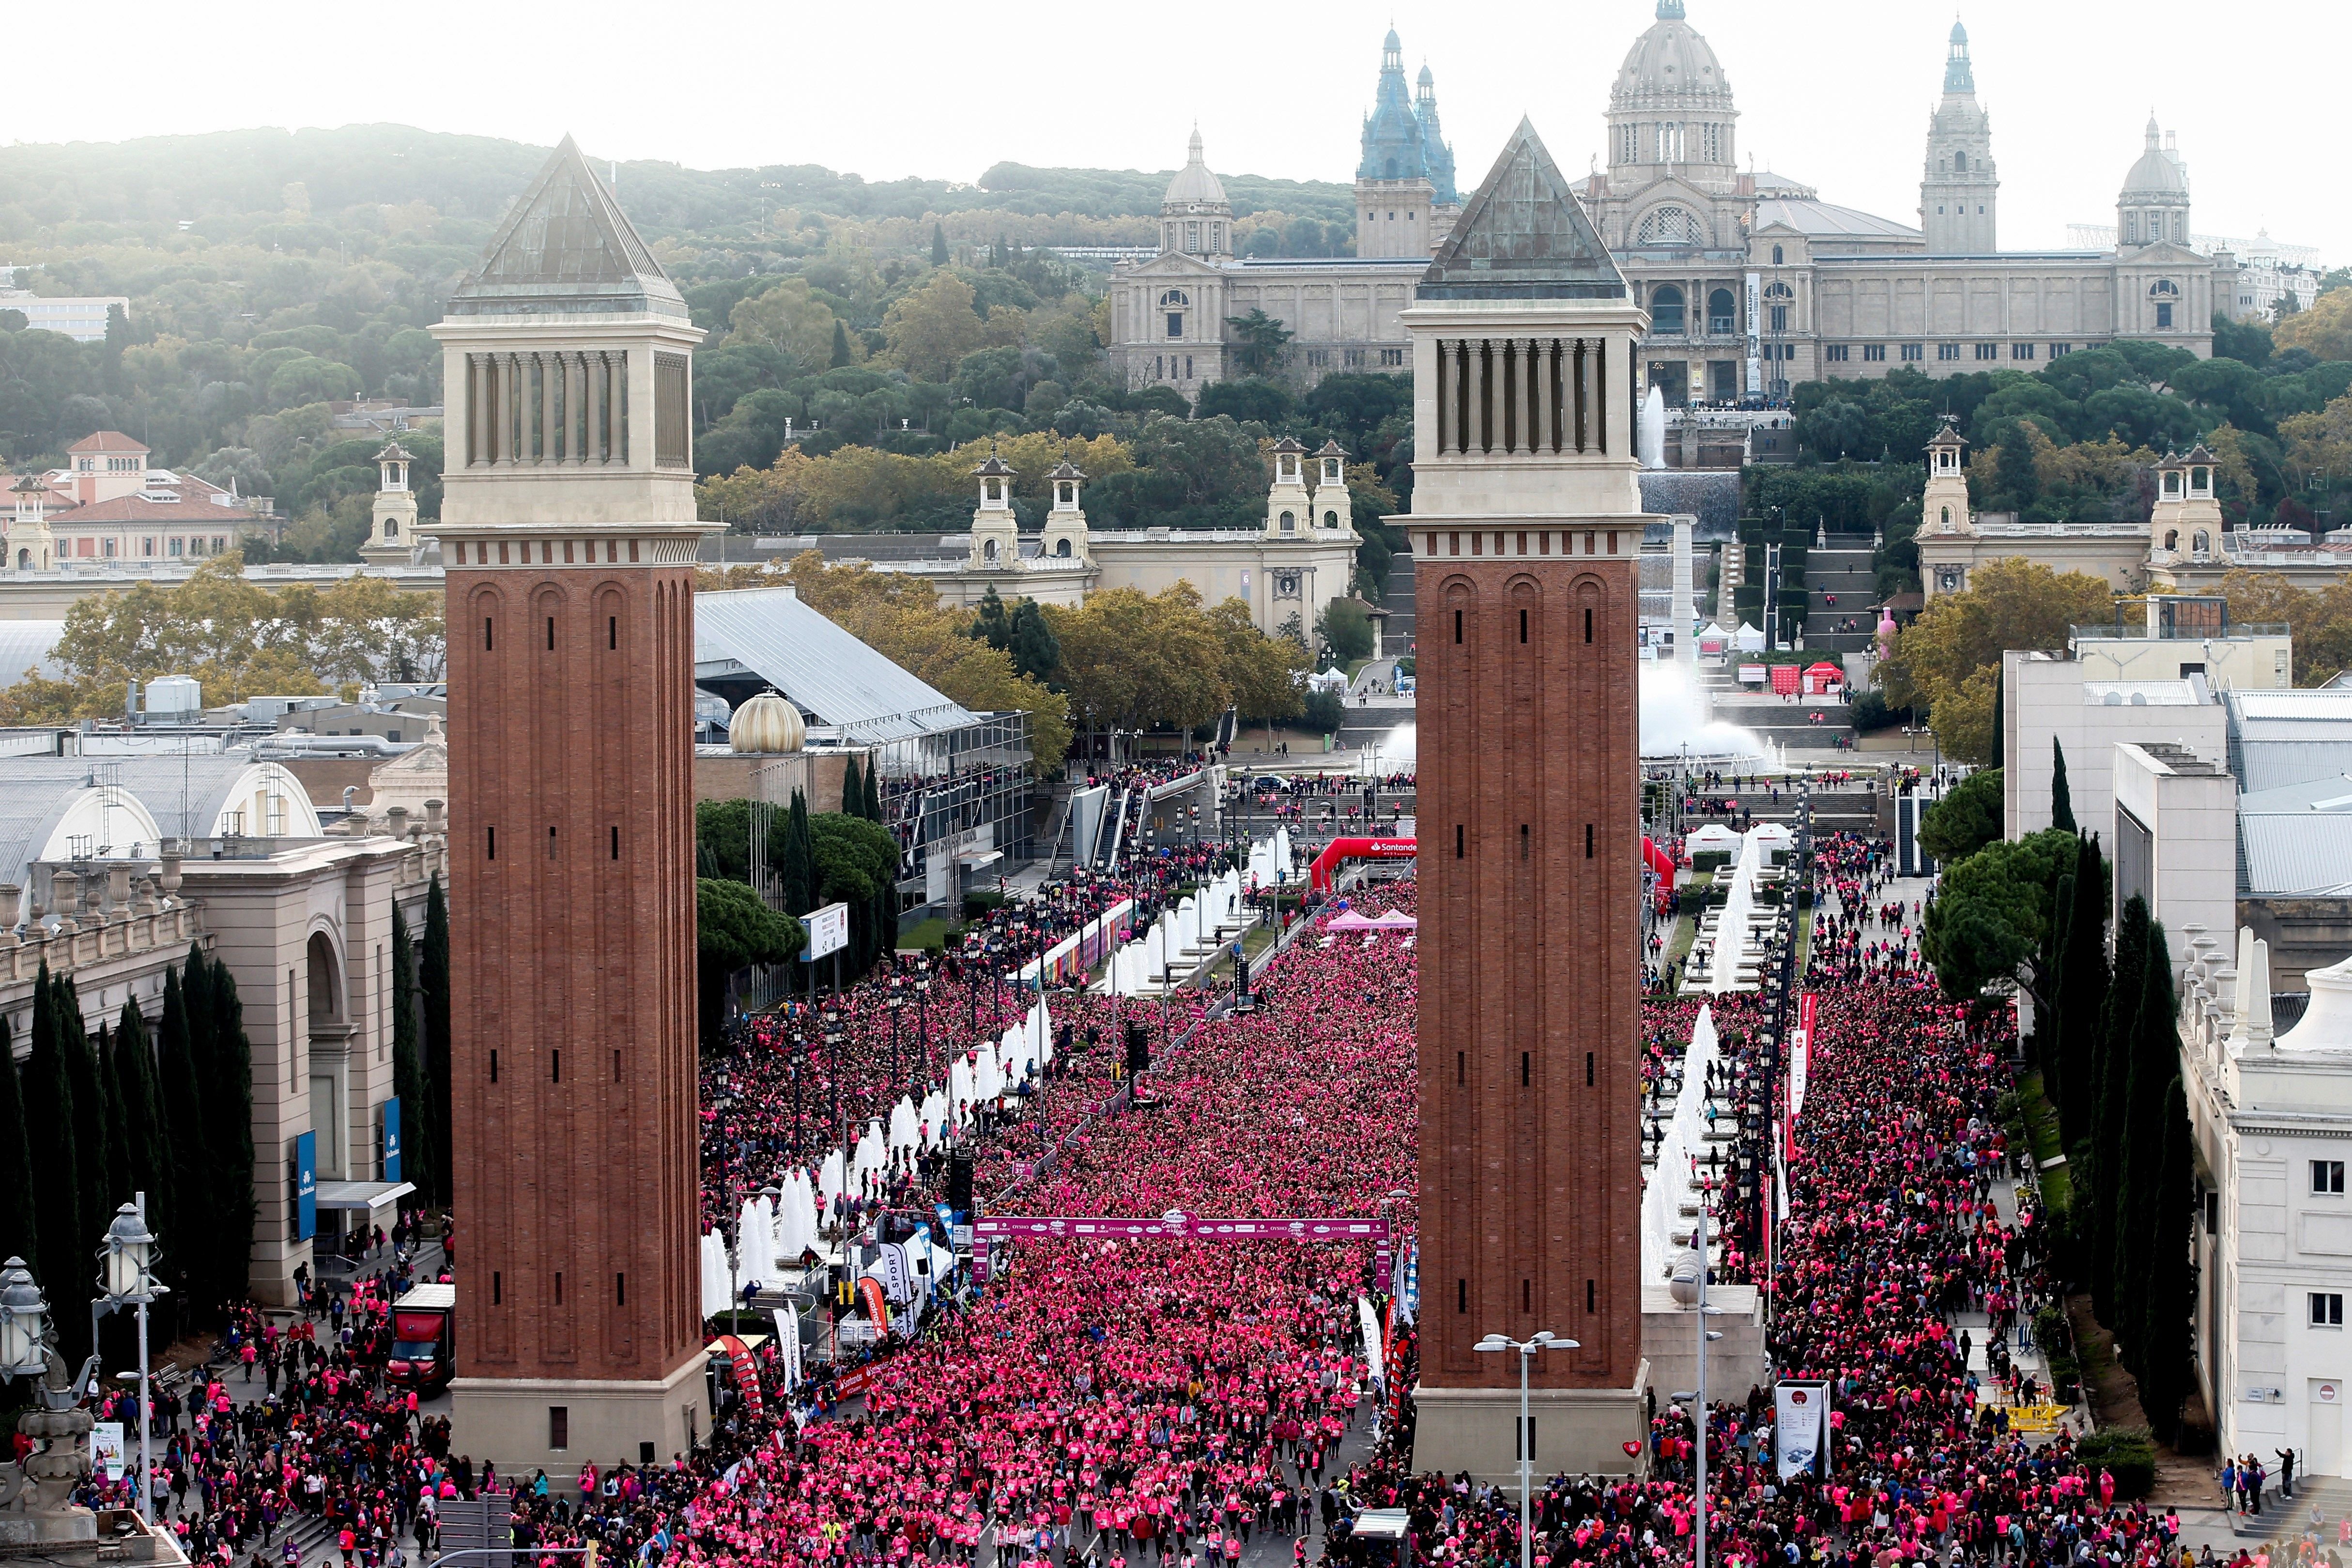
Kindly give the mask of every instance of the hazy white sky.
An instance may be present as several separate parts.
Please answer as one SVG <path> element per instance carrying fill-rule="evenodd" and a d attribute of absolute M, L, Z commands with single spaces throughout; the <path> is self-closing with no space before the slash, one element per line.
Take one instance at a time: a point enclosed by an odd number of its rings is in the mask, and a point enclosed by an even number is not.
<path fill-rule="evenodd" d="M 1193 0 L 1183 7 L 998 0 L 990 5 L 609 4 L 602 0 L 414 0 L 390 10 L 257 0 L 219 7 L 118 0 L 100 25 L 75 6 L 24 5 L 8 26 L 10 58 L 72 61 L 70 69 L 18 69 L 0 104 L 0 141 L 103 140 L 259 125 L 313 126 L 384 120 L 548 144 L 569 129 L 593 157 L 669 159 L 698 167 L 810 162 L 867 175 L 974 179 L 992 163 L 1171 168 L 1197 117 L 1213 169 L 1300 178 L 1350 180 L 1389 21 L 1402 34 L 1409 76 L 1428 62 L 1466 195 L 1524 111 L 1568 171 L 1582 171 L 1599 150 L 1609 83 L 1655 0 L 1372 5 L 1325 0 Z M 2323 130 L 2324 74 L 2352 47 L 2352 11 L 2327 4 L 2232 18 L 2201 0 L 1966 0 L 1979 97 L 1992 115 L 2004 248 L 2062 246 L 2067 222 L 2106 222 L 2151 108 L 2189 162 L 2197 230 L 2315 246 L 2331 263 L 2352 261 L 2352 206 L 2308 198 Z M 1915 224 L 1925 124 L 1938 94 L 1951 8 L 1935 0 L 1687 0 L 1689 19 L 1714 46 L 1738 98 L 1742 159 L 1817 186 L 1826 199 Z"/>

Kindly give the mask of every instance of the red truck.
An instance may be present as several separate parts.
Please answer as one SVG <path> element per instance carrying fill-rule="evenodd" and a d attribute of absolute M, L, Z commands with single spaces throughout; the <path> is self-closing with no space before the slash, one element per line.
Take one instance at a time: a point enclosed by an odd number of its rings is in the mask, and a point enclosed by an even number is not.
<path fill-rule="evenodd" d="M 386 1365 L 386 1381 L 394 1385 L 415 1386 L 421 1393 L 436 1392 L 446 1385 L 454 1375 L 455 1287 L 451 1283 L 420 1283 L 393 1302 L 394 1342 Z"/>

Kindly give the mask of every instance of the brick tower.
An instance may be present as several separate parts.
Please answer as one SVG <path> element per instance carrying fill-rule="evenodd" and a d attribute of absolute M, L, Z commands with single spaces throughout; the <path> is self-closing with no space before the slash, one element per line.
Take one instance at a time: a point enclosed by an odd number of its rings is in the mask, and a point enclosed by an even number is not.
<path fill-rule="evenodd" d="M 568 137 L 520 200 L 433 332 L 444 346 L 446 448 L 440 543 L 446 573 L 451 834 L 453 1165 L 460 1232 L 455 1446 L 510 1470 L 669 1458 L 709 1427 L 700 1372 L 692 800 L 693 558 L 698 536 L 688 416 L 690 351 L 700 337 L 678 293 Z"/>
<path fill-rule="evenodd" d="M 1541 1354 L 1531 1368 L 1538 1473 L 1633 1469 L 1621 1445 L 1643 1436 L 1647 1368 L 1640 1346 L 1638 1087 L 1639 912 L 1637 563 L 1644 526 L 1633 450 L 1637 342 L 1647 322 L 1561 174 L 1524 120 L 1433 261 L 1403 318 L 1413 344 L 1416 406 L 1414 510 L 1406 519 L 1417 569 L 1423 931 L 1419 1020 L 1422 1334 L 1416 1468 L 1516 1479 L 1517 1356 L 1473 1352 L 1482 1336 L 1551 1331 L 1582 1348 Z"/>

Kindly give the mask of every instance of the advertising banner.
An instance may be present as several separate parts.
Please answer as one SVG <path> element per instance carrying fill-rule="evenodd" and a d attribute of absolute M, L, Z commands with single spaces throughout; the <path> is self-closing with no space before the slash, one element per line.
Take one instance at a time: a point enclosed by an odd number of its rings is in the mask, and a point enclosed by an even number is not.
<path fill-rule="evenodd" d="M 1383 1350 L 1381 1323 L 1369 1299 L 1359 1294 L 1358 1304 L 1360 1328 L 1366 1352 L 1369 1376 L 1373 1382 L 1384 1384 Z"/>
<path fill-rule="evenodd" d="M 839 950 L 846 945 L 848 934 L 848 905 L 845 902 L 834 902 L 802 916 L 807 941 L 801 955 L 802 961 L 810 962 Z"/>
<path fill-rule="evenodd" d="M 124 1472 L 124 1424 L 121 1422 L 96 1422 L 89 1430 L 92 1465 L 102 1467 L 106 1479 L 110 1481 L 121 1481 Z"/>
<path fill-rule="evenodd" d="M 1775 1445 L 1780 1479 L 1784 1480 L 1801 1473 L 1827 1475 L 1829 1459 L 1828 1384 L 1820 1381 L 1783 1382 L 1775 1384 Z"/>
<path fill-rule="evenodd" d="M 313 1239 L 317 1230 L 316 1133 L 305 1131 L 294 1139 L 292 1158 L 296 1211 L 295 1215 L 296 1232 L 294 1240 Z"/>
<path fill-rule="evenodd" d="M 383 1166 L 383 1180 L 396 1184 L 402 1180 L 401 1101 L 395 1095 L 383 1102 L 381 1109 Z"/>
<path fill-rule="evenodd" d="M 1799 1024 L 1791 1035 L 1789 1062 L 1789 1119 L 1791 1127 L 1802 1110 L 1809 1079 L 1810 1046 L 1815 1026 L 1818 998 L 1816 994 L 1805 993 L 1801 999 Z"/>

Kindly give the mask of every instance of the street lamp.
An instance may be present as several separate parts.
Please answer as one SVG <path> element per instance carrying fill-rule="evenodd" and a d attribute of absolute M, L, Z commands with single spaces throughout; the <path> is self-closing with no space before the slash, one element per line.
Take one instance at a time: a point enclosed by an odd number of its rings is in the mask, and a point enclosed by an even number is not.
<path fill-rule="evenodd" d="M 21 1258 L 12 1257 L 0 1268 L 0 1379 L 40 1376 L 47 1367 L 47 1305 Z"/>
<path fill-rule="evenodd" d="M 1527 1341 L 1514 1341 L 1503 1334 L 1490 1333 L 1472 1347 L 1478 1352 L 1516 1352 L 1519 1359 L 1520 1406 L 1516 1439 L 1520 1472 L 1521 1568 L 1531 1568 L 1531 1485 L 1532 1452 L 1528 1374 L 1529 1363 L 1538 1352 L 1547 1350 L 1573 1350 L 1580 1348 L 1580 1341 L 1558 1338 L 1551 1331 L 1539 1331 Z"/>
<path fill-rule="evenodd" d="M 1722 1338 L 1721 1332 L 1706 1329 L 1706 1319 L 1723 1312 L 1707 1305 L 1705 1293 L 1710 1270 L 1706 1232 L 1708 1193 L 1703 1188 L 1699 1195 L 1694 1241 L 1697 1260 L 1692 1297 L 1696 1308 L 1696 1388 L 1689 1392 L 1675 1392 L 1670 1396 L 1677 1402 L 1690 1404 L 1695 1411 L 1696 1467 L 1694 1490 L 1695 1520 L 1693 1568 L 1705 1568 L 1706 1559 L 1708 1413 L 1706 1397 L 1706 1345 Z M 1684 1283 L 1678 1279 L 1672 1289 L 1679 1300 Z"/>
<path fill-rule="evenodd" d="M 891 1062 L 890 1083 L 893 1088 L 900 1087 L 900 1058 L 898 1031 L 899 1014 L 906 1001 L 903 978 L 894 973 L 890 978 L 886 1003 L 889 1014 L 891 1031 Z"/>
<path fill-rule="evenodd" d="M 155 1298 L 168 1289 L 147 1276 L 156 1238 L 144 1226 L 142 1193 L 138 1203 L 123 1203 L 109 1228 L 100 1254 L 103 1303 L 93 1303 L 93 1346 L 98 1317 L 129 1304 L 136 1309 L 141 1450 L 136 1509 L 142 1520 L 152 1520 L 152 1444 L 150 1392 L 149 1310 Z"/>

